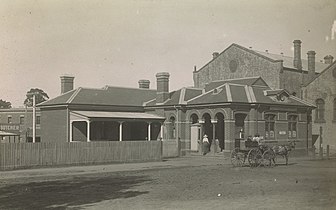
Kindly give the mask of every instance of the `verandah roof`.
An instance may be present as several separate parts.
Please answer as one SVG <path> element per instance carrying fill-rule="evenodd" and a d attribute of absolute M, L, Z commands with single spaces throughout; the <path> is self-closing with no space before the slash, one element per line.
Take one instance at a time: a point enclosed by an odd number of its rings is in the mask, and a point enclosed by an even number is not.
<path fill-rule="evenodd" d="M 165 118 L 154 114 L 145 113 L 137 112 L 116 112 L 98 111 L 72 111 L 71 113 L 87 118 L 92 119 L 92 118 L 119 119 L 126 119 L 137 120 L 135 119 L 144 120 L 161 120 L 161 121 L 165 120 Z"/>
<path fill-rule="evenodd" d="M 3 131 L 0 131 L 0 136 L 19 136 L 19 134 L 12 133 Z"/>

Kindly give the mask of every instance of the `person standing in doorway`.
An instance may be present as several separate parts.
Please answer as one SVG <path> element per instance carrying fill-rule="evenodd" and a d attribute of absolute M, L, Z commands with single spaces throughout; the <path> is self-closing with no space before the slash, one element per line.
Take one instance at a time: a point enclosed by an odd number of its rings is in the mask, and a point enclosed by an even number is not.
<path fill-rule="evenodd" d="M 208 138 L 209 137 L 205 134 L 203 137 L 202 143 L 203 155 L 206 155 L 210 150 L 210 146 Z"/>

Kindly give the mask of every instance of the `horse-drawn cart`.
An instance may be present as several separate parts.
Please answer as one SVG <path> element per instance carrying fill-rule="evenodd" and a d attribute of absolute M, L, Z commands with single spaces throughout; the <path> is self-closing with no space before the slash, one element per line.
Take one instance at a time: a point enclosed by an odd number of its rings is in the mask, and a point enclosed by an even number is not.
<path fill-rule="evenodd" d="M 235 148 L 231 153 L 231 162 L 234 167 L 240 167 L 245 165 L 246 159 L 248 160 L 248 163 L 250 167 L 257 167 L 261 165 L 267 166 L 271 166 L 272 164 L 272 160 L 274 159 L 275 155 L 273 150 L 267 146 L 265 145 L 260 145 L 257 143 L 259 142 L 240 139 L 236 139 L 235 142 Z"/>

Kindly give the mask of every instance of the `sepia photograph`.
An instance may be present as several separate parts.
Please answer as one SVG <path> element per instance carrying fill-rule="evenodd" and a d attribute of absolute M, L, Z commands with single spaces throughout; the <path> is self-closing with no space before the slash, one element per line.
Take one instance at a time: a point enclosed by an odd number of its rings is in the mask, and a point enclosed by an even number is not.
<path fill-rule="evenodd" d="M 0 5 L 0 209 L 46 209 L 179 210 L 214 209 L 219 210 L 244 209 L 289 209 L 336 210 L 336 0 L 91 0 L 1 0 Z"/>

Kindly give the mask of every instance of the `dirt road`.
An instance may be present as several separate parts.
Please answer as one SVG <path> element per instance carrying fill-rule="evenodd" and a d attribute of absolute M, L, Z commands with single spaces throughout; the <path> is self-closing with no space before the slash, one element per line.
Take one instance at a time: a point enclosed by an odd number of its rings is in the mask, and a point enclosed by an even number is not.
<path fill-rule="evenodd" d="M 336 209 L 336 160 L 321 161 L 298 159 L 291 159 L 291 164 L 287 166 L 283 165 L 272 168 L 232 168 L 229 162 L 218 158 L 192 157 L 194 158 L 174 159 L 163 162 L 134 164 L 128 164 L 50 169 L 42 169 L 14 172 L 0 172 L 0 209 L 44 209 L 48 208 L 63 209 L 192 209 L 326 209 Z M 119 166 L 120 170 L 116 170 Z"/>

